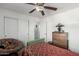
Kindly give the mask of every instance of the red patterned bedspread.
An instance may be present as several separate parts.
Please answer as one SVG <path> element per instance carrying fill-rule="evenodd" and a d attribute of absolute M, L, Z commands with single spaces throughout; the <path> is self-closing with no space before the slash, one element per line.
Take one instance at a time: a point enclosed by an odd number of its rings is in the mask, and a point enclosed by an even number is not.
<path fill-rule="evenodd" d="M 30 55 L 31 56 L 79 56 L 79 54 L 77 53 L 72 52 L 65 49 L 54 46 L 47 43 L 37 43 L 39 44 L 34 44 L 29 46 L 25 48 L 21 51 L 22 53 L 22 55 L 26 56 Z"/>

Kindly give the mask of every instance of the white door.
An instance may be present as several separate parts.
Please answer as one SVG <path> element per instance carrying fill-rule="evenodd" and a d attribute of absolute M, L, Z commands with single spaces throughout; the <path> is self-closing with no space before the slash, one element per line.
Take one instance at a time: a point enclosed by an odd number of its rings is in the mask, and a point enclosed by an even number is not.
<path fill-rule="evenodd" d="M 18 20 L 14 18 L 6 17 L 5 18 L 5 37 L 8 38 L 18 38 Z"/>
<path fill-rule="evenodd" d="M 4 22 L 3 17 L 0 17 L 0 39 L 4 37 Z"/>

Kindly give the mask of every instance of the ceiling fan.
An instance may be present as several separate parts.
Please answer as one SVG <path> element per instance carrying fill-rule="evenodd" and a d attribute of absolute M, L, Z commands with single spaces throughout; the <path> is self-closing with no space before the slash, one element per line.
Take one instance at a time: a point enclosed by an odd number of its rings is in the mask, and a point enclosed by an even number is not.
<path fill-rule="evenodd" d="M 36 7 L 28 13 L 31 13 L 35 11 L 35 10 L 41 12 L 42 16 L 44 16 L 45 15 L 44 10 L 45 9 L 52 10 L 56 11 L 58 9 L 56 7 L 44 6 L 45 3 L 27 3 L 25 4 L 34 5 Z"/>

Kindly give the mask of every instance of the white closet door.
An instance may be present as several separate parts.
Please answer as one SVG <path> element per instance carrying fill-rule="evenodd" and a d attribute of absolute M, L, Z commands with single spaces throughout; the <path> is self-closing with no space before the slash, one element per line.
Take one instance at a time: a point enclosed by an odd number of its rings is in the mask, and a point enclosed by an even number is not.
<path fill-rule="evenodd" d="M 8 38 L 18 38 L 18 20 L 14 18 L 5 17 L 5 37 Z"/>
<path fill-rule="evenodd" d="M 2 17 L 0 17 L 0 39 L 4 37 L 4 21 Z"/>

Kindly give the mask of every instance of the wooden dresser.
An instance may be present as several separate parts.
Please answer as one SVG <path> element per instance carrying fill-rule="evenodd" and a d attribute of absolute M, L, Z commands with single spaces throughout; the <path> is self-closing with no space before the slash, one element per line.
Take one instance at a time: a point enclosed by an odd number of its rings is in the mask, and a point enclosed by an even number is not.
<path fill-rule="evenodd" d="M 52 32 L 52 40 L 54 45 L 67 49 L 68 49 L 68 33 L 66 32 Z"/>

